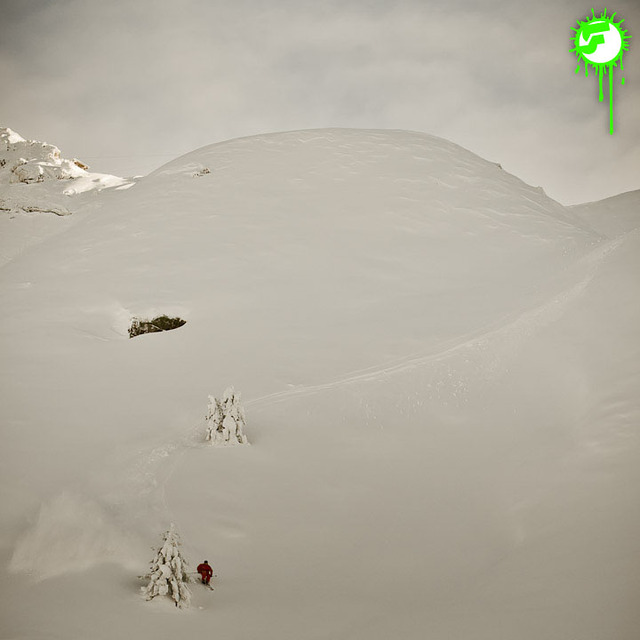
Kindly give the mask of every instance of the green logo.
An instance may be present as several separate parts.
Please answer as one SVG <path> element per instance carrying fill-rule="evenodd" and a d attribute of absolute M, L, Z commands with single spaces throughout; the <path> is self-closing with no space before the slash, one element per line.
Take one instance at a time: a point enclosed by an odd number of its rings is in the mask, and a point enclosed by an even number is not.
<path fill-rule="evenodd" d="M 573 29 L 576 33 L 573 39 L 574 47 L 571 51 L 576 53 L 578 59 L 583 61 L 585 66 L 585 76 L 588 76 L 588 70 L 589 64 L 596 69 L 599 81 L 599 101 L 603 101 L 603 74 L 609 73 L 609 110 L 610 120 L 609 132 L 613 135 L 613 68 L 619 65 L 623 72 L 622 57 L 629 47 L 628 40 L 632 37 L 627 35 L 627 31 L 622 29 L 621 25 L 624 20 L 614 21 L 615 13 L 608 17 L 606 8 L 598 17 L 592 8 L 592 16 L 583 21 L 577 20 L 578 27 Z M 621 80 L 621 84 L 625 83 L 624 76 Z M 576 73 L 580 70 L 579 62 Z"/>

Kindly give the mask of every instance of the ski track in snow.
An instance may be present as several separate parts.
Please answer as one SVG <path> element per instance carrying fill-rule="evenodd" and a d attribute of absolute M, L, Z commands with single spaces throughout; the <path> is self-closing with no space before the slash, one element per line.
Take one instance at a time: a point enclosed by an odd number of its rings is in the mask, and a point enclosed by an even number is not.
<path fill-rule="evenodd" d="M 147 519 L 152 513 L 164 523 L 172 520 L 165 496 L 165 488 L 182 455 L 190 449 L 211 446 L 204 442 L 204 419 L 181 430 L 180 436 L 171 438 L 138 455 L 132 466 L 130 460 L 117 464 L 121 469 L 104 470 L 108 475 L 119 479 L 117 486 L 98 503 L 79 496 L 59 495 L 49 504 L 43 506 L 36 522 L 18 541 L 10 565 L 11 571 L 29 573 L 34 579 L 42 579 L 75 570 L 82 570 L 104 561 L 131 563 L 134 559 L 121 556 L 128 535 L 119 529 L 118 523 L 124 515 Z M 464 366 L 470 363 L 481 369 L 485 380 L 489 380 L 501 370 L 505 361 L 515 355 L 525 339 L 561 318 L 568 306 L 583 294 L 607 256 L 622 244 L 624 237 L 619 237 L 600 246 L 566 269 L 562 275 L 571 275 L 573 283 L 547 297 L 543 303 L 510 314 L 478 331 L 452 339 L 427 353 L 413 354 L 381 366 L 356 371 L 330 382 L 296 387 L 249 400 L 244 406 L 256 409 L 353 385 L 371 383 L 413 370 L 433 366 L 436 372 L 438 367 Z M 42 562 L 52 544 L 57 548 L 57 560 L 54 564 Z M 70 528 L 76 531 L 75 535 L 69 535 Z"/>
<path fill-rule="evenodd" d="M 509 352 L 500 358 L 496 355 L 495 361 L 486 368 L 487 378 L 498 368 L 499 362 L 515 351 L 522 340 L 561 317 L 567 307 L 584 292 L 608 254 L 617 249 L 622 244 L 624 237 L 609 242 L 583 257 L 576 265 L 572 265 L 568 270 L 576 269 L 579 265 L 586 262 L 590 263 L 585 277 L 570 287 L 554 294 L 551 299 L 536 306 L 510 313 L 499 320 L 474 332 L 451 339 L 425 354 L 413 354 L 381 366 L 371 367 L 357 371 L 331 382 L 312 385 L 305 385 L 255 398 L 245 403 L 245 407 L 260 407 L 286 401 L 292 398 L 311 395 L 349 385 L 378 381 L 385 378 L 429 365 L 442 363 L 457 355 L 470 354 L 479 352 L 486 353 L 493 343 L 500 343 L 502 349 L 509 345 Z"/>
<path fill-rule="evenodd" d="M 352 385 L 379 381 L 389 377 L 431 365 L 441 365 L 459 356 L 467 363 L 474 357 L 482 361 L 477 365 L 483 367 L 486 380 L 490 380 L 500 369 L 503 362 L 514 355 L 524 340 L 543 328 L 560 319 L 569 305 L 583 294 L 607 256 L 621 245 L 625 238 L 618 238 L 600 246 L 566 269 L 568 273 L 586 265 L 586 272 L 581 279 L 566 288 L 556 292 L 543 303 L 507 315 L 481 330 L 448 340 L 437 349 L 421 354 L 413 354 L 381 366 L 356 371 L 330 382 L 301 386 L 269 394 L 246 401 L 245 407 L 255 409 Z M 175 465 L 171 465 L 163 480 L 159 483 L 156 469 L 161 464 L 166 465 L 167 458 L 176 453 L 183 453 L 186 449 L 211 446 L 204 442 L 204 419 L 184 429 L 179 437 L 157 446 L 142 456 L 137 472 L 138 484 L 147 486 L 142 492 L 147 496 L 156 488 L 162 496 L 161 501 L 165 509 L 164 486 L 170 477 Z"/>

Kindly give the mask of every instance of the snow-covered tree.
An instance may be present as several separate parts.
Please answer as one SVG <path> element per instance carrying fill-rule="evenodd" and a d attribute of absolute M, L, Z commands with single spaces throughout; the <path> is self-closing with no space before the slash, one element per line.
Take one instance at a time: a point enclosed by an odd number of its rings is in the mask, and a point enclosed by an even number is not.
<path fill-rule="evenodd" d="M 163 534 L 163 545 L 156 550 L 156 555 L 150 566 L 150 573 L 142 577 L 149 580 L 146 587 L 141 588 L 148 601 L 159 595 L 171 597 L 177 607 L 181 608 L 189 606 L 191 593 L 187 585 L 190 579 L 187 570 L 188 563 L 184 559 L 180 550 L 181 541 L 172 523 L 170 529 Z"/>
<path fill-rule="evenodd" d="M 223 446 L 249 443 L 243 429 L 246 424 L 244 411 L 240 403 L 240 394 L 235 392 L 234 387 L 230 387 L 225 390 L 222 400 L 209 396 L 209 402 L 208 413 L 206 417 L 207 426 L 206 439 L 214 445 Z"/>

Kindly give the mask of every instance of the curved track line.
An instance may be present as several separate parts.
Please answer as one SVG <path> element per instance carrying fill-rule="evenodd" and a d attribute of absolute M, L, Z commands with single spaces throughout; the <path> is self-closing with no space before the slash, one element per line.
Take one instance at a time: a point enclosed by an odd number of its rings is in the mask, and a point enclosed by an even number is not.
<path fill-rule="evenodd" d="M 582 294 L 593 278 L 599 266 L 608 254 L 621 244 L 622 237 L 609 242 L 583 257 L 566 271 L 574 271 L 586 264 L 587 272 L 578 282 L 569 287 L 556 292 L 550 299 L 546 296 L 544 302 L 508 314 L 476 331 L 453 338 L 439 344 L 437 348 L 421 354 L 412 354 L 379 366 L 374 366 L 352 372 L 334 381 L 312 385 L 301 385 L 294 388 L 268 394 L 251 400 L 246 403 L 247 407 L 267 406 L 296 397 L 310 395 L 348 385 L 374 381 L 432 363 L 440 362 L 462 351 L 485 345 L 498 337 L 509 336 L 513 337 L 530 335 L 535 328 L 544 326 L 556 320 L 568 304 Z"/>

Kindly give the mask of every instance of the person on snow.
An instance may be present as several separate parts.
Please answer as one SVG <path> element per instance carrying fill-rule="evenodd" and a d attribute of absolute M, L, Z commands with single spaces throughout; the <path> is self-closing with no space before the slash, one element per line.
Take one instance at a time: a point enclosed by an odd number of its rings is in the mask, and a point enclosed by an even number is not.
<path fill-rule="evenodd" d="M 213 574 L 213 570 L 206 559 L 204 562 L 197 566 L 197 571 L 201 577 L 203 584 L 209 585 L 210 580 Z"/>

